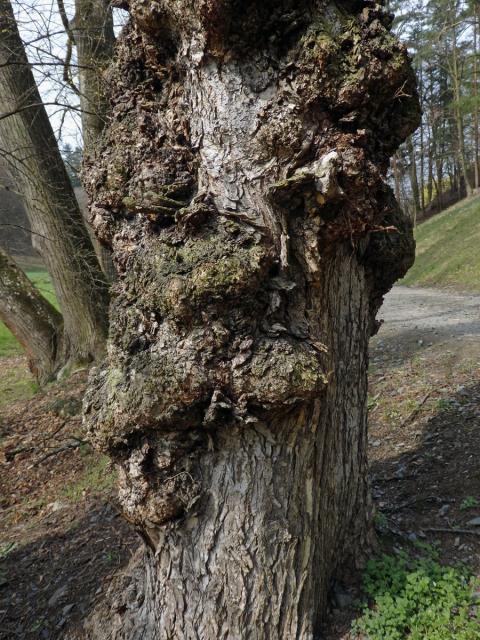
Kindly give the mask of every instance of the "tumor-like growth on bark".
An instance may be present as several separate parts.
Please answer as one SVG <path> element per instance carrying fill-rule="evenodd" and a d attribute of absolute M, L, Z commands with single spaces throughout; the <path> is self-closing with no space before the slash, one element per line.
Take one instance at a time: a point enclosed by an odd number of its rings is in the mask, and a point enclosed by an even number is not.
<path fill-rule="evenodd" d="M 215 451 L 227 433 L 269 432 L 283 441 L 285 424 L 302 425 L 300 416 L 313 415 L 311 433 L 351 433 L 346 450 L 317 473 L 339 475 L 334 466 L 365 440 L 364 375 L 367 339 L 383 295 L 412 262 L 413 244 L 410 228 L 384 179 L 390 155 L 416 126 L 419 115 L 414 79 L 405 50 L 389 33 L 391 18 L 375 2 L 239 2 L 235 0 L 130 0 L 121 4 L 133 17 L 121 36 L 110 80 L 113 116 L 97 161 L 87 172 L 92 222 L 100 238 L 111 245 L 119 275 L 115 288 L 108 359 L 93 379 L 85 407 L 91 438 L 119 464 L 123 510 L 158 551 L 163 528 L 209 502 L 208 465 L 215 467 Z M 343 495 L 346 518 L 351 518 L 362 494 L 357 483 L 364 465 L 362 452 L 347 479 L 334 489 Z M 348 332 L 352 351 L 339 337 Z"/>

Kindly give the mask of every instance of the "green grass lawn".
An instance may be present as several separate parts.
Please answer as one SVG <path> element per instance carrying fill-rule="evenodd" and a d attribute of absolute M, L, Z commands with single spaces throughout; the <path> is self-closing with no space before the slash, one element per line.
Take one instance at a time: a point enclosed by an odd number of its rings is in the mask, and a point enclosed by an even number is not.
<path fill-rule="evenodd" d="M 461 202 L 440 214 L 435 216 L 418 226 L 415 234 L 417 242 L 417 257 L 414 265 L 400 284 L 420 286 L 431 286 L 450 287 L 466 291 L 480 291 L 480 197 L 475 197 Z"/>
<path fill-rule="evenodd" d="M 49 275 L 45 270 L 38 268 L 30 268 L 26 273 L 27 275 L 43 295 L 56 306 L 56 301 L 55 296 Z M 4 324 L 0 322 L 0 358 L 3 357 L 17 355 L 22 353 L 22 349 L 14 337 Z"/>

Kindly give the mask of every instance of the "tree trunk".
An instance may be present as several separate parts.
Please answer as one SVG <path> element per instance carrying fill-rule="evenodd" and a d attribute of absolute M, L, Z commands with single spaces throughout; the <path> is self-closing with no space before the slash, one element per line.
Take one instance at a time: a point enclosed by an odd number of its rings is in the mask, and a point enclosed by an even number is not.
<path fill-rule="evenodd" d="M 419 153 L 420 157 L 420 210 L 423 215 L 425 208 L 425 155 L 424 132 L 424 123 L 423 116 L 420 125 L 419 137 L 420 145 Z M 424 99 L 423 101 L 424 91 L 423 64 L 420 57 L 417 73 L 417 77 L 419 84 L 420 106 L 423 114 L 424 108 Z"/>
<path fill-rule="evenodd" d="M 113 57 L 115 38 L 113 26 L 112 8 L 109 2 L 105 0 L 75 0 L 75 17 L 71 27 L 71 32 L 75 40 L 77 52 L 80 82 L 80 98 L 83 140 L 83 154 L 85 159 L 94 154 L 96 147 L 102 135 L 106 122 L 109 105 L 109 100 L 106 94 L 104 74 Z M 92 240 L 102 269 L 110 282 L 116 278 L 110 250 L 100 243 L 92 231 Z M 86 222 L 91 230 L 90 224 L 88 220 Z"/>
<path fill-rule="evenodd" d="M 62 344 L 63 322 L 61 314 L 42 296 L 12 259 L 0 249 L 0 318 L 12 332 L 25 350 L 27 356 L 30 369 L 41 385 L 52 379 L 62 361 Z"/>
<path fill-rule="evenodd" d="M 427 170 L 428 174 L 427 183 L 427 207 L 432 201 L 433 197 L 434 179 L 433 154 L 434 152 L 432 139 L 431 134 L 432 133 L 430 129 L 428 129 L 427 142 Z"/>
<path fill-rule="evenodd" d="M 416 226 L 417 217 L 421 207 L 420 202 L 420 194 L 415 153 L 414 143 L 412 137 L 410 136 L 407 141 L 407 149 L 409 156 L 410 181 L 412 193 L 412 204 L 413 214 L 412 219 L 415 226 Z"/>
<path fill-rule="evenodd" d="M 461 82 L 461 73 L 459 68 L 457 42 L 457 26 L 453 24 L 452 31 L 453 36 L 452 51 L 452 72 L 451 72 L 454 95 L 454 115 L 457 137 L 457 155 L 459 167 L 462 175 L 467 198 L 471 196 L 473 191 L 469 177 L 465 147 L 464 129 L 464 125 L 460 102 L 462 97 Z"/>
<path fill-rule="evenodd" d="M 398 152 L 393 155 L 392 160 L 392 165 L 394 181 L 395 197 L 398 203 L 401 204 L 401 173 L 399 165 L 400 163 L 399 158 L 399 154 Z"/>
<path fill-rule="evenodd" d="M 475 192 L 478 193 L 480 186 L 480 137 L 479 126 L 480 126 L 478 97 L 478 12 L 479 10 L 477 1 L 475 1 L 473 7 L 473 86 L 474 108 L 473 112 L 474 128 L 474 176 Z"/>
<path fill-rule="evenodd" d="M 80 81 L 80 97 L 82 112 L 82 124 L 84 147 L 85 154 L 92 153 L 102 134 L 104 128 L 109 107 L 109 100 L 105 90 L 105 82 L 104 78 L 105 70 L 112 61 L 115 41 L 113 26 L 112 10 L 109 2 L 104 0 L 75 0 L 75 17 L 72 25 L 77 51 Z"/>
<path fill-rule="evenodd" d="M 342 562 L 360 563 L 371 539 L 366 457 L 366 409 L 368 342 L 383 295 L 413 261 L 412 231 L 385 181 L 390 156 L 420 121 L 415 85 L 406 52 L 389 33 L 390 19 L 376 7 L 348 12 L 343 3 L 280 2 L 250 3 L 246 12 L 231 0 L 215 1 L 196 7 L 185 1 L 129 1 L 132 23 L 124 30 L 111 77 L 112 121 L 86 185 L 93 199 L 92 218 L 98 235 L 111 243 L 119 276 L 113 305 L 109 355 L 86 397 L 86 417 L 93 443 L 113 458 L 120 473 L 120 498 L 125 514 L 146 541 L 144 596 L 94 620 L 90 637 L 140 639 L 314 639 L 323 615 L 330 581 Z"/>
<path fill-rule="evenodd" d="M 23 196 L 32 231 L 34 245 L 41 255 L 51 276 L 64 321 L 66 354 L 73 363 L 93 360 L 103 352 L 106 332 L 107 298 L 105 283 L 82 219 L 81 213 L 67 174 L 46 112 L 40 97 L 20 39 L 10 3 L 5 0 L 0 1 L 0 140 L 16 183 Z"/>

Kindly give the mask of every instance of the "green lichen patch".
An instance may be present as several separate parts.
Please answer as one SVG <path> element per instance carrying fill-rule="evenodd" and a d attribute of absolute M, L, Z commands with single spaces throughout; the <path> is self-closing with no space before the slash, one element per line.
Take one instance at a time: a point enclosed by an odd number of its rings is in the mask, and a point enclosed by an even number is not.
<path fill-rule="evenodd" d="M 209 229 L 201 235 L 188 238 L 182 243 L 174 245 L 164 238 L 153 241 L 148 251 L 139 253 L 132 271 L 125 276 L 125 288 L 127 297 L 135 297 L 143 308 L 158 311 L 162 317 L 171 317 L 178 320 L 187 319 L 202 306 L 220 303 L 224 304 L 227 300 L 256 291 L 263 280 L 272 260 L 271 252 L 267 247 L 248 236 L 238 236 L 239 225 L 229 225 L 229 220 L 218 234 Z"/>

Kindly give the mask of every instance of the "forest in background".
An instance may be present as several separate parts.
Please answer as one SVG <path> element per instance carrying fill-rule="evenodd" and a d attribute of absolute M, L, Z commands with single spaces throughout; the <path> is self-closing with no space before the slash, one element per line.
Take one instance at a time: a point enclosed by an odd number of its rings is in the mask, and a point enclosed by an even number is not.
<path fill-rule="evenodd" d="M 396 14 L 395 31 L 406 44 L 413 58 L 423 115 L 420 126 L 393 157 L 391 175 L 397 198 L 414 220 L 424 219 L 477 191 L 480 185 L 479 168 L 479 33 L 480 3 L 476 0 L 391 0 L 388 8 Z"/>

